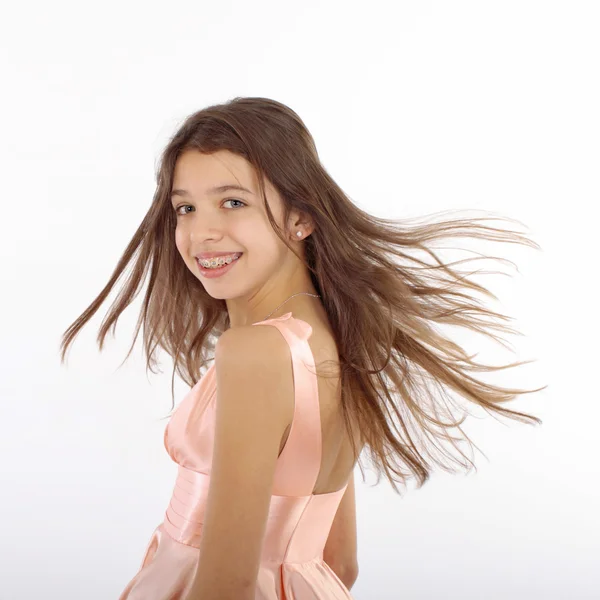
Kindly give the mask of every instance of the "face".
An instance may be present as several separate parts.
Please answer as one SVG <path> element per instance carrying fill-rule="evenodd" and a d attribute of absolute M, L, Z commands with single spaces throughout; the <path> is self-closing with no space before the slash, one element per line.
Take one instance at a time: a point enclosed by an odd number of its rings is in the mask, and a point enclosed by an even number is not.
<path fill-rule="evenodd" d="M 173 190 L 184 190 L 173 195 L 171 201 L 177 220 L 175 235 L 176 246 L 187 267 L 201 282 L 209 294 L 216 298 L 231 300 L 241 298 L 248 302 L 254 298 L 253 305 L 258 309 L 266 297 L 285 292 L 286 272 L 294 270 L 292 259 L 300 262 L 277 236 L 270 225 L 259 189 L 255 171 L 245 159 L 228 151 L 221 151 L 208 155 L 192 150 L 184 153 L 178 158 L 174 173 Z M 202 273 L 195 257 L 200 252 L 244 253 L 218 277 L 208 277 Z M 270 182 L 265 181 L 265 190 L 269 206 L 278 225 L 282 226 L 282 200 Z M 221 190 L 213 189 L 227 185 L 244 187 L 247 191 L 237 189 Z M 291 214 L 290 227 L 300 222 Z M 302 228 L 304 238 L 309 233 Z"/>

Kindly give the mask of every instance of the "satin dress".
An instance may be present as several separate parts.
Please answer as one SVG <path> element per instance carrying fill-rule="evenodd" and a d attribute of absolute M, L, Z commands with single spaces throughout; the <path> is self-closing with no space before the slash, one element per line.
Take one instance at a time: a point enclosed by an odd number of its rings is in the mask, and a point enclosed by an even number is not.
<path fill-rule="evenodd" d="M 347 600 L 353 598 L 347 588 L 323 559 L 323 552 L 337 509 L 348 484 L 338 491 L 319 495 L 312 494 L 320 469 L 322 444 L 318 390 L 314 359 L 308 340 L 313 327 L 289 314 L 255 323 L 277 327 L 289 345 L 293 368 L 295 404 L 293 420 L 286 443 L 277 461 L 274 483 L 256 588 L 255 600 Z M 215 423 L 216 375 L 213 363 L 177 407 L 165 429 L 164 446 L 179 468 L 173 492 L 162 523 L 153 531 L 138 571 L 120 595 L 119 600 L 182 600 L 189 591 L 201 556 L 199 549 L 210 478 Z"/>

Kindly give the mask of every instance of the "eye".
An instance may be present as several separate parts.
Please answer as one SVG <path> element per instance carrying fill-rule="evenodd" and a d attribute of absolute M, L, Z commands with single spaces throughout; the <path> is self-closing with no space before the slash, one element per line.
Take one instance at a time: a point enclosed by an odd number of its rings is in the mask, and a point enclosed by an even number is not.
<path fill-rule="evenodd" d="M 228 201 L 234 202 L 238 202 L 245 206 L 246 206 L 246 203 L 240 200 L 236 199 L 228 199 L 223 202 L 230 202 Z"/>
<path fill-rule="evenodd" d="M 185 212 L 184 213 L 180 212 L 180 209 L 187 207 L 189 207 L 194 208 L 190 206 L 192 205 L 187 205 L 183 204 L 185 205 L 181 205 L 175 209 L 175 212 L 177 216 L 182 216 L 185 214 L 189 214 Z M 243 206 L 247 206 L 248 205 L 244 202 L 238 199 L 227 199 L 223 201 L 223 205 L 226 202 L 237 202 L 243 205 Z M 232 210 L 236 210 L 242 207 L 240 207 L 233 209 L 229 209 Z"/>
<path fill-rule="evenodd" d="M 175 212 L 177 216 L 183 216 L 183 213 L 179 212 L 181 208 L 183 208 L 191 205 L 181 205 L 175 209 Z"/>

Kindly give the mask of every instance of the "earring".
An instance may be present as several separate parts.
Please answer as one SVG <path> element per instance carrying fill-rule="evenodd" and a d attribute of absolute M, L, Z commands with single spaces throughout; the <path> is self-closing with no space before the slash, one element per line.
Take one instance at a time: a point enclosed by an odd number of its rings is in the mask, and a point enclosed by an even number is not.
<path fill-rule="evenodd" d="M 299 237 L 303 236 L 302 235 L 301 231 L 299 231 L 295 234 Z"/>

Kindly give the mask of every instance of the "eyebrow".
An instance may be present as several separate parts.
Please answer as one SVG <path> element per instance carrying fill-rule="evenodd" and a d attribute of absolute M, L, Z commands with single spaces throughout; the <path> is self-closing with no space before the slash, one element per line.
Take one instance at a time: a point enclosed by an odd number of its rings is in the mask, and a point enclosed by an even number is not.
<path fill-rule="evenodd" d="M 246 188 L 242 186 L 230 184 L 223 185 L 214 187 L 207 190 L 207 194 L 216 194 L 225 192 L 231 190 L 241 191 L 247 193 L 252 194 L 252 192 Z M 190 197 L 190 193 L 186 190 L 180 189 L 173 189 L 171 192 L 171 199 L 175 196 Z"/>

